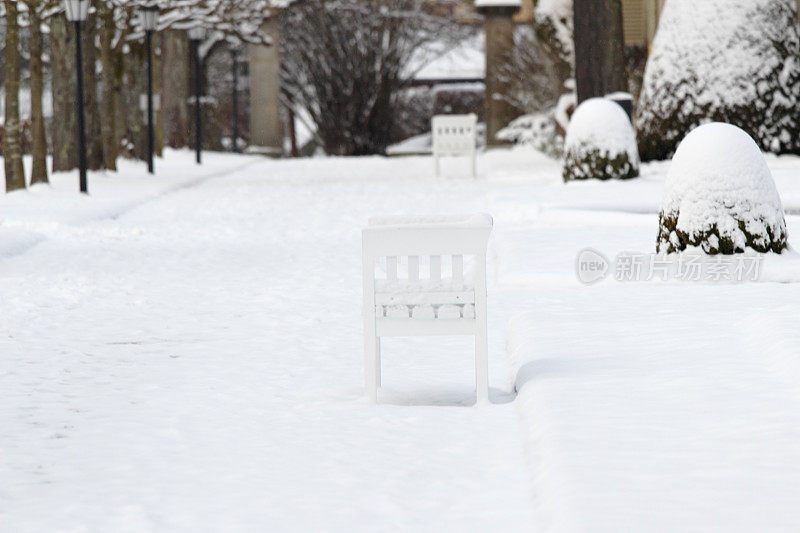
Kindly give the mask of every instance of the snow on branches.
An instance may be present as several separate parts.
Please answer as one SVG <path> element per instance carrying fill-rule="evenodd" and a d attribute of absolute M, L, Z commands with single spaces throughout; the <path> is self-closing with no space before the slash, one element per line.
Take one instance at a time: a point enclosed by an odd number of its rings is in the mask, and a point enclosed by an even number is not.
<path fill-rule="evenodd" d="M 670 0 L 665 6 L 646 69 L 636 125 L 639 136 L 639 149 L 644 160 L 669 158 L 685 135 L 696 126 L 709 121 L 727 122 L 739 126 L 752 136 L 764 151 L 800 154 L 800 124 L 796 111 L 800 103 L 800 39 L 795 3 L 789 0 Z"/>

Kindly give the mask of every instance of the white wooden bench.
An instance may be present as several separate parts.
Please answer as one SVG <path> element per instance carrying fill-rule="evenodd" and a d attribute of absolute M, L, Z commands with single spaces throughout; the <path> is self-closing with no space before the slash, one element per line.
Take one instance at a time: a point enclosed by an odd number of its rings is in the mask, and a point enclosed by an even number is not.
<path fill-rule="evenodd" d="M 440 158 L 446 156 L 471 156 L 471 170 L 472 178 L 476 177 L 477 138 L 477 117 L 474 113 L 467 115 L 437 115 L 432 118 L 432 151 L 435 163 L 435 170 L 436 176 L 440 176 Z"/>
<path fill-rule="evenodd" d="M 475 335 L 476 390 L 479 403 L 488 399 L 488 363 L 486 289 L 486 250 L 493 223 L 490 214 L 454 217 L 390 217 L 370 219 L 369 224 L 362 232 L 363 280 L 363 305 L 366 393 L 372 401 L 377 401 L 377 391 L 381 383 L 380 337 L 393 336 Z"/>

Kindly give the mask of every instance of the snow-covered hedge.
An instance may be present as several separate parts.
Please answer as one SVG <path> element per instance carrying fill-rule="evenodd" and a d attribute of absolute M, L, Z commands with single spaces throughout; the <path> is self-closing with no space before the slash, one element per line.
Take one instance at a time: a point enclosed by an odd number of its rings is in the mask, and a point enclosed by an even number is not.
<path fill-rule="evenodd" d="M 602 98 L 593 98 L 583 102 L 575 111 L 571 119 L 565 141 L 563 175 L 564 182 L 594 178 L 603 180 L 612 179 L 627 179 L 639 176 L 639 160 L 634 133 L 629 118 L 621 106 L 610 100 Z"/>
<path fill-rule="evenodd" d="M 748 248 L 761 253 L 771 251 L 779 253 L 788 246 L 782 204 L 766 162 L 758 146 L 748 134 L 738 127 L 721 123 L 712 123 L 701 126 L 690 133 L 681 143 L 673 159 L 668 175 L 659 220 L 657 252 L 672 253 L 681 251 L 689 247 L 697 247 L 709 255 L 742 253 Z"/>
<path fill-rule="evenodd" d="M 753 137 L 763 150 L 778 153 L 800 153 L 800 117 L 797 113 L 800 97 L 800 38 L 795 0 L 671 0 L 665 5 L 647 65 L 635 123 L 642 160 L 665 159 L 672 155 L 681 139 L 696 126 L 711 121 L 727 122 L 741 127 Z"/>

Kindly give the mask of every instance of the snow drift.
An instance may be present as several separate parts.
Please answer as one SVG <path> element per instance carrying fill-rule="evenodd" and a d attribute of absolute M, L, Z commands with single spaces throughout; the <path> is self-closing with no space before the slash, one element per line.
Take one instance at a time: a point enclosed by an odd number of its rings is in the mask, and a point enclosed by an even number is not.
<path fill-rule="evenodd" d="M 633 178 L 639 175 L 639 159 L 633 129 L 626 113 L 616 102 L 602 98 L 592 98 L 580 104 L 571 118 L 565 141 L 565 158 L 563 170 L 564 182 L 594 178 L 603 180 Z"/>
<path fill-rule="evenodd" d="M 787 247 L 786 227 L 781 201 L 763 155 L 752 138 L 740 128 L 729 124 L 711 123 L 700 127 L 691 132 L 680 145 L 673 159 L 667 178 L 659 220 L 657 251 L 668 253 L 679 252 L 691 246 L 713 255 L 743 253 L 747 247 L 758 252 L 780 252 Z"/>

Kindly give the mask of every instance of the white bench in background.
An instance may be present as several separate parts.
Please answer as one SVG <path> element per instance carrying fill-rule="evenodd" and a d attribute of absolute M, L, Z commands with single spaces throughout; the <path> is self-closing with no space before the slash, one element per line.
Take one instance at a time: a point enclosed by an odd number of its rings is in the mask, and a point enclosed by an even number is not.
<path fill-rule="evenodd" d="M 391 336 L 475 335 L 476 390 L 479 403 L 488 399 L 488 365 L 486 287 L 486 250 L 493 223 L 491 215 L 481 214 L 461 217 L 387 217 L 370 219 L 369 224 L 362 232 L 363 278 L 363 307 L 366 392 L 372 401 L 377 401 L 377 390 L 381 383 L 380 338 Z M 465 269 L 465 256 L 472 265 L 471 273 Z M 376 267 L 386 275 L 376 276 Z"/>
<path fill-rule="evenodd" d="M 440 176 L 440 158 L 446 156 L 471 156 L 471 175 L 476 178 L 477 136 L 477 117 L 474 113 L 467 115 L 437 115 L 432 118 L 432 151 L 435 162 L 435 170 L 436 176 Z"/>

